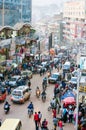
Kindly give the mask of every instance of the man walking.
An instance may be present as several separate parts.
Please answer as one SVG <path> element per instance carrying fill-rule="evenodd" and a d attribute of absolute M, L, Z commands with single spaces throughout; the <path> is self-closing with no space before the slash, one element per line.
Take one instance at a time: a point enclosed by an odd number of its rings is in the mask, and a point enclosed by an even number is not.
<path fill-rule="evenodd" d="M 39 130 L 38 123 L 38 118 L 39 120 L 37 112 L 35 112 L 34 117 L 35 124 L 36 130 Z"/>

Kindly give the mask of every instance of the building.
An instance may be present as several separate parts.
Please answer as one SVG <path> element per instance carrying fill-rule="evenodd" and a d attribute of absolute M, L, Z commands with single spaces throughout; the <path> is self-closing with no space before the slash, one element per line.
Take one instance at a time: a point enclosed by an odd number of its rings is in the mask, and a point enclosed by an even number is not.
<path fill-rule="evenodd" d="M 22 21 L 23 22 L 31 22 L 32 8 L 32 0 L 0 0 L 0 25 L 9 25 L 13 26 L 14 25 L 18 22 Z"/>
<path fill-rule="evenodd" d="M 64 27 L 63 31 L 64 35 L 63 33 L 64 41 L 65 41 L 69 43 L 69 42 L 72 43 L 77 42 L 81 43 L 82 42 L 86 42 L 85 39 L 86 41 L 86 0 L 74 0 L 64 3 L 63 15 L 64 23 Z"/>

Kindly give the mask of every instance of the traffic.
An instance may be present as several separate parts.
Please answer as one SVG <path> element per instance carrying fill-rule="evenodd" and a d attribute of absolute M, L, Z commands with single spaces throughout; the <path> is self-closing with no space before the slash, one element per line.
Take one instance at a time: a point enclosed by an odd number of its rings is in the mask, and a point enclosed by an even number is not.
<path fill-rule="evenodd" d="M 42 130 L 51 130 L 51 129 L 55 130 L 58 128 L 62 128 L 65 130 L 67 130 L 69 125 L 71 124 L 71 127 L 74 128 L 76 123 L 76 108 L 77 104 L 76 101 L 77 95 L 76 97 L 77 91 L 77 83 L 78 71 L 79 67 L 77 64 L 77 56 L 75 53 L 74 49 L 71 47 L 67 49 L 69 49 L 70 53 L 66 53 L 69 50 L 61 48 L 57 53 L 58 54 L 53 56 L 48 54 L 49 55 L 49 59 L 45 59 L 41 60 L 37 59 L 34 58 L 28 61 L 23 62 L 20 68 L 20 65 L 16 64 L 16 68 L 15 66 L 11 66 L 9 71 L 5 70 L 4 78 L 0 78 L 0 98 L 1 104 L 0 102 L 1 108 L 1 118 L 3 115 L 3 110 L 5 115 L 1 122 L 10 117 L 13 118 L 12 120 L 16 118 L 20 120 L 22 124 L 18 129 L 20 130 L 21 126 L 24 129 L 30 127 L 31 129 Z M 78 116 L 79 122 L 78 127 L 82 128 L 86 128 L 86 120 L 85 116 L 86 110 L 86 105 L 84 101 L 85 97 L 81 96 L 83 100 L 79 100 L 79 112 Z M 79 85 L 80 92 L 81 92 L 85 92 L 85 88 L 83 91 L 81 89 L 82 82 L 80 80 L 80 87 Z M 25 113 L 26 112 L 29 118 L 23 118 L 23 117 Z M 25 120 L 29 122 L 29 126 L 25 126 Z M 85 76 L 82 72 L 84 71 L 80 70 L 81 77 Z M 4 129 L 3 128 L 4 123 L 2 123 L 1 124 L 0 130 Z M 85 82 L 82 84 L 85 85 Z M 13 129 L 16 130 L 17 128 Z M 34 120 L 34 122 L 31 121 Z M 48 120 L 51 119 L 53 120 Z"/>

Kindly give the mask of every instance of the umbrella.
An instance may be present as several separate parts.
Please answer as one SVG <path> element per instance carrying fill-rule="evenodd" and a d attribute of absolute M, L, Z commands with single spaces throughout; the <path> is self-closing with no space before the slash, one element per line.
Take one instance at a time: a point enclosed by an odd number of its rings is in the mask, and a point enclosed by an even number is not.
<path fill-rule="evenodd" d="M 71 104 L 72 105 L 76 103 L 75 99 L 73 98 L 75 97 L 69 97 L 65 98 L 62 102 L 66 104 L 67 106 L 67 104 Z"/>
<path fill-rule="evenodd" d="M 75 98 L 75 96 L 72 91 L 68 90 L 65 94 L 61 96 L 61 100 L 62 100 L 68 97 L 72 97 Z"/>

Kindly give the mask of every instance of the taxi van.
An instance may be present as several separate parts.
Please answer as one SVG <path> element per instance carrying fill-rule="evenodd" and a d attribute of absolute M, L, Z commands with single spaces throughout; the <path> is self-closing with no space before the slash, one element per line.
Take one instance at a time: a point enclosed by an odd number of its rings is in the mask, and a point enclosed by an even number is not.
<path fill-rule="evenodd" d="M 17 103 L 23 103 L 30 98 L 30 96 L 29 87 L 25 85 L 21 86 L 20 86 L 13 90 L 11 94 L 11 101 Z"/>
<path fill-rule="evenodd" d="M 21 130 L 21 128 L 22 124 L 20 119 L 13 118 L 9 118 L 5 120 L 2 124 L 0 128 L 0 130 Z"/>

